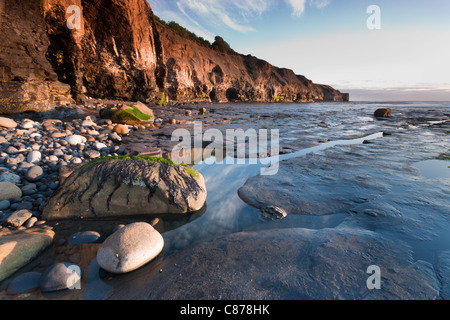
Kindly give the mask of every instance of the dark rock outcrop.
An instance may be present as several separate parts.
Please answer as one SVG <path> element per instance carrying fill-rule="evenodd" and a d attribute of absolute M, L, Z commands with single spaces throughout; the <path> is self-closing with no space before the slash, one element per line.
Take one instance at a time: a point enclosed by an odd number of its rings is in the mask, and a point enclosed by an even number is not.
<path fill-rule="evenodd" d="M 393 110 L 388 108 L 380 108 L 382 109 L 378 109 L 374 112 L 374 116 L 376 117 L 383 118 L 388 118 L 392 116 Z"/>
<path fill-rule="evenodd" d="M 4 7 L 1 11 L 0 78 L 0 113 L 12 113 L 30 110 L 44 111 L 59 105 L 85 101 L 85 95 L 97 98 L 109 98 L 125 100 L 153 102 L 164 104 L 169 101 L 190 102 L 218 102 L 241 101 L 281 102 L 348 101 L 348 96 L 328 86 L 316 84 L 302 76 L 296 75 L 292 70 L 277 68 L 264 61 L 251 56 L 245 56 L 204 46 L 179 34 L 156 20 L 146 0 L 73 0 L 26 0 L 20 1 L 4 0 Z M 73 5 L 80 8 L 81 17 L 77 28 L 68 28 L 67 21 L 72 21 L 75 13 L 67 9 Z"/>

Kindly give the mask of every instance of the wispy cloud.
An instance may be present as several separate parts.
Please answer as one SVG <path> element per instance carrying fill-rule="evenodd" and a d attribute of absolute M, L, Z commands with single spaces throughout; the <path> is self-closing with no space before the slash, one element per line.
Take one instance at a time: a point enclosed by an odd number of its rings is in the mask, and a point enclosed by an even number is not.
<path fill-rule="evenodd" d="M 330 0 L 310 0 L 310 6 L 313 6 L 319 9 L 323 9 L 324 8 L 330 4 Z"/>
<path fill-rule="evenodd" d="M 218 28 L 225 27 L 235 31 L 244 33 L 256 31 L 251 22 L 254 18 L 258 18 L 267 13 L 281 4 L 287 5 L 290 9 L 293 17 L 301 17 L 307 6 L 322 9 L 326 7 L 331 0 L 285 0 L 281 1 L 277 0 L 180 0 L 148 0 L 156 12 L 162 12 L 171 17 L 176 17 L 179 22 L 189 22 L 187 27 L 193 26 L 198 30 L 207 25 L 213 25 Z M 204 28 L 202 34 L 206 32 Z M 168 11 L 174 11 L 169 14 Z"/>
<path fill-rule="evenodd" d="M 292 15 L 300 17 L 306 9 L 306 6 L 307 0 L 285 0 L 292 8 Z M 323 9 L 328 6 L 331 0 L 309 0 L 308 4 L 309 4 L 310 7 L 315 7 L 319 9 Z"/>
<path fill-rule="evenodd" d="M 246 16 L 250 14 L 261 14 L 265 9 L 267 0 L 255 1 L 261 4 L 261 6 L 256 5 L 254 0 L 229 0 L 225 1 L 203 0 L 185 0 L 177 2 L 177 6 L 184 15 L 188 17 L 196 16 L 200 16 L 211 21 L 219 22 L 236 31 L 243 32 L 251 32 L 256 30 L 246 22 Z"/>
<path fill-rule="evenodd" d="M 305 9 L 306 0 L 286 0 L 291 6 L 293 10 L 292 15 L 297 16 L 301 16 Z"/>

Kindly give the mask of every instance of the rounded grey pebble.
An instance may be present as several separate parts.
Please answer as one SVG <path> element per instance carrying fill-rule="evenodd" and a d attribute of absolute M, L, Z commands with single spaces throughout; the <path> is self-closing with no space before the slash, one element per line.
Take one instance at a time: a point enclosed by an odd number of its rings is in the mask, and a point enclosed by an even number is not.
<path fill-rule="evenodd" d="M 0 210 L 5 210 L 9 208 L 11 204 L 10 201 L 6 200 L 2 200 L 4 201 L 0 201 Z"/>
<path fill-rule="evenodd" d="M 42 275 L 40 279 L 39 285 L 42 292 L 53 292 L 77 288 L 80 284 L 84 271 L 78 266 L 74 264 L 62 262 L 60 263 L 56 263 L 49 267 Z"/>
<path fill-rule="evenodd" d="M 32 166 L 34 167 L 30 167 L 25 175 L 26 180 L 31 181 L 29 182 L 34 182 L 38 181 L 43 178 L 44 174 L 43 169 L 39 166 Z"/>

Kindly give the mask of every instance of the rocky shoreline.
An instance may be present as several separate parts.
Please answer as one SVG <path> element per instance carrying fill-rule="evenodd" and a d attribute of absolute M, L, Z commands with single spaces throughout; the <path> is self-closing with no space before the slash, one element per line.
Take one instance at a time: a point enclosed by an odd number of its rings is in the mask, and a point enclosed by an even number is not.
<path fill-rule="evenodd" d="M 227 234 L 189 247 L 178 254 L 165 256 L 178 236 L 166 235 L 200 221 L 205 208 L 196 213 L 167 216 L 112 217 L 93 219 L 80 215 L 73 219 L 48 219 L 42 213 L 46 205 L 74 171 L 103 157 L 115 159 L 139 159 L 134 165 L 146 165 L 145 159 L 159 157 L 170 158 L 170 152 L 177 141 L 171 141 L 172 131 L 182 128 L 191 131 L 195 121 L 201 121 L 204 127 L 225 131 L 229 128 L 281 128 L 280 155 L 314 145 L 321 145 L 333 132 L 335 138 L 364 137 L 355 130 L 345 131 L 359 120 L 350 115 L 339 119 L 344 130 L 331 131 L 330 127 L 336 126 L 338 106 L 312 113 L 307 105 L 300 111 L 274 110 L 268 105 L 248 111 L 244 105 L 223 106 L 207 105 L 152 106 L 153 123 L 144 125 L 122 125 L 100 117 L 101 111 L 119 107 L 119 102 L 97 101 L 88 104 L 59 109 L 45 114 L 23 114 L 7 117 L 0 131 L 0 170 L 1 187 L 10 187 L 7 199 L 2 199 L 0 239 L 1 267 L 9 263 L 8 270 L 1 270 L 0 299 L 178 299 L 182 298 L 281 299 L 316 297 L 331 299 L 403 299 L 434 299 L 447 293 L 440 294 L 436 272 L 429 263 L 414 260 L 409 243 L 396 241 L 392 234 L 412 233 L 421 240 L 431 238 L 436 225 L 445 226 L 446 220 L 440 216 L 446 205 L 444 195 L 445 180 L 437 190 L 437 184 L 425 181 L 401 161 L 402 152 L 396 144 L 411 143 L 406 128 L 428 128 L 437 135 L 445 134 L 449 116 L 441 111 L 415 110 L 411 113 L 396 112 L 391 120 L 377 117 L 373 110 L 369 113 L 371 129 L 385 132 L 384 142 L 367 141 L 359 147 L 339 147 L 336 152 L 286 161 L 278 177 L 252 177 L 240 191 L 241 198 L 248 199 L 255 208 L 283 210 L 275 219 L 263 219 L 272 225 L 266 230 Z M 396 200 L 405 197 L 398 190 L 425 187 L 423 196 L 412 193 L 407 200 L 420 208 L 428 195 L 439 204 L 428 208 L 434 212 L 426 233 L 417 232 L 416 220 L 424 222 L 414 211 L 404 217 L 394 210 Z M 378 295 L 352 291 L 351 286 L 364 281 L 364 275 L 358 273 L 381 256 L 385 258 L 374 262 L 390 265 L 394 273 L 384 274 L 391 281 L 387 290 Z M 341 213 L 347 218 L 336 228 L 311 230 L 289 224 L 291 215 L 324 215 L 324 222 L 334 213 Z M 331 292 L 326 288 L 333 274 L 351 274 L 350 288 L 338 280 Z M 426 139 L 415 154 L 409 154 L 410 161 L 417 161 L 427 156 Z M 291 279 L 308 279 L 305 269 L 311 271 L 316 282 L 291 284 Z M 155 235 L 140 243 L 136 230 Z M 337 272 L 333 267 L 333 260 L 357 261 L 342 264 Z M 325 193 L 323 181 L 332 186 L 326 199 L 317 197 Z M 153 253 L 141 259 L 136 257 L 134 249 Z M 322 264 L 328 265 L 329 277 L 322 278 Z M 299 187 L 306 196 L 291 203 L 289 199 L 296 199 Z M 392 154 L 389 170 L 384 167 L 387 154 Z M 244 286 L 250 273 L 253 286 Z M 389 180 L 377 181 L 389 171 Z M 128 274 L 118 277 L 114 274 L 125 270 Z M 162 283 L 173 283 L 169 291 Z M 129 259 L 134 262 L 131 268 L 125 263 Z M 84 290 L 66 290 L 80 286 Z M 393 198 L 380 200 L 391 193 Z M 273 210 L 261 213 L 273 215 Z M 398 224 L 407 230 L 397 230 Z M 330 237 L 336 240 L 334 245 L 329 241 Z M 298 119 L 291 121 L 298 111 Z M 302 138 L 293 139 L 300 132 Z M 392 133 L 397 141 L 392 144 Z M 299 258 L 303 263 L 295 266 Z M 188 172 L 184 177 L 195 176 Z M 401 186 L 392 189 L 392 184 Z"/>
<path fill-rule="evenodd" d="M 68 288 L 63 285 L 69 279 L 66 273 L 73 268 L 88 268 L 67 262 L 60 264 L 47 264 L 68 257 L 70 262 L 76 250 L 73 245 L 91 245 L 95 247 L 92 251 L 96 252 L 99 243 L 103 242 L 116 231 L 117 226 L 124 226 L 130 223 L 144 221 L 163 233 L 202 214 L 201 205 L 189 208 L 189 215 L 169 217 L 162 212 L 157 213 L 167 221 L 158 223 L 159 219 L 132 214 L 122 207 L 114 217 L 109 214 L 99 221 L 95 215 L 90 217 L 78 210 L 75 216 L 58 217 L 54 215 L 56 200 L 49 204 L 52 198 L 73 172 L 90 162 L 103 158 L 146 157 L 170 159 L 172 149 L 177 142 L 171 140 L 171 134 L 177 127 L 191 130 L 195 121 L 201 121 L 205 127 L 213 126 L 224 131 L 234 122 L 248 125 L 248 115 L 231 112 L 218 112 L 206 105 L 176 105 L 162 106 L 154 105 L 148 110 L 150 121 L 121 122 L 113 118 L 110 111 L 131 108 L 136 105 L 144 109 L 149 107 L 139 102 L 127 102 L 91 99 L 88 103 L 81 105 L 62 106 L 51 111 L 40 113 L 29 112 L 0 117 L 0 255 L 3 261 L 0 271 L 0 282 L 10 283 L 7 292 L 16 296 L 41 286 L 41 292 L 57 292 Z M 13 275 L 19 271 L 34 270 L 36 264 L 41 266 L 42 273 L 56 275 L 56 280 L 41 280 L 41 282 L 57 281 L 57 284 L 38 284 L 35 271 L 26 272 L 16 280 Z M 86 225 L 91 225 L 104 232 L 90 231 L 75 232 L 79 229 L 86 230 Z M 8 252 L 11 242 L 22 244 L 13 252 Z M 76 278 L 82 278 L 82 274 L 71 274 Z M 170 177 L 171 181 L 178 181 L 179 177 Z M 182 190 L 182 185 L 172 189 Z M 31 282 L 36 284 L 30 289 Z M 70 187 L 74 181 L 68 181 Z M 146 207 L 152 208 L 154 204 Z"/>
<path fill-rule="evenodd" d="M 150 154 L 157 157 L 170 154 L 169 143 L 164 149 L 156 148 L 142 150 L 142 141 L 136 144 L 123 142 L 126 139 L 150 131 L 165 124 L 175 125 L 181 121 L 173 121 L 173 115 L 166 112 L 162 115 L 165 119 L 157 118 L 148 123 L 144 122 L 131 125 L 116 123 L 109 119 L 101 119 L 99 115 L 101 110 L 113 108 L 119 109 L 139 104 L 133 102 L 128 104 L 99 102 L 62 108 L 46 113 L 28 113 L 15 115 L 11 117 L 0 117 L 0 254 L 2 262 L 0 270 L 0 281 L 4 280 L 34 260 L 54 242 L 55 238 L 54 228 L 59 222 L 50 223 L 45 220 L 52 215 L 52 209 L 47 210 L 47 217 L 43 215 L 44 208 L 57 190 L 74 171 L 93 160 L 111 157 L 142 156 Z M 83 232 L 70 235 L 71 239 L 79 244 L 96 242 L 102 235 L 93 232 Z M 59 273 L 66 271 L 70 265 L 58 266 Z M 19 243 L 15 250 L 8 251 L 11 243 Z M 193 114 L 178 110 L 184 118 Z M 197 211 L 202 207 L 203 203 L 199 207 L 189 208 L 192 212 Z M 123 214 L 129 215 L 123 207 Z M 204 113 L 203 107 L 198 113 Z M 182 190 L 181 186 L 173 190 Z M 120 212 L 116 220 L 120 221 Z M 78 216 L 82 221 L 84 216 Z"/>

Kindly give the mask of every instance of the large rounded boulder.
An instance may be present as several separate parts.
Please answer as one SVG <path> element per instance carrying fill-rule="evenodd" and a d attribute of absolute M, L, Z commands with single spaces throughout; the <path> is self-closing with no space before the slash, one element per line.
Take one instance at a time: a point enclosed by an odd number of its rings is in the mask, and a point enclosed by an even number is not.
<path fill-rule="evenodd" d="M 122 156 L 96 159 L 82 166 L 72 173 L 56 191 L 45 207 L 43 213 L 44 218 L 48 220 L 75 218 L 94 218 L 145 215 L 176 214 L 185 214 L 199 211 L 205 204 L 207 195 L 204 177 L 198 172 L 186 165 L 178 165 L 169 160 L 159 158 Z"/>
<path fill-rule="evenodd" d="M 97 263 L 105 270 L 112 273 L 117 274 L 127 273 L 136 270 L 154 259 L 162 252 L 164 245 L 164 240 L 161 234 L 149 224 L 145 223 L 134 223 L 120 229 L 109 237 L 100 247 L 97 254 Z"/>

